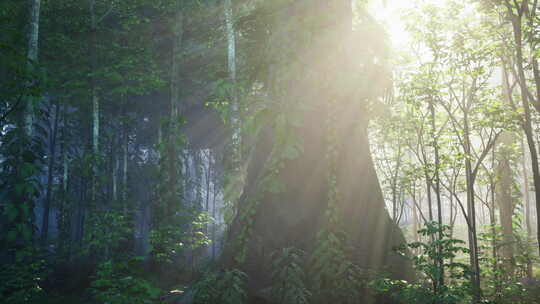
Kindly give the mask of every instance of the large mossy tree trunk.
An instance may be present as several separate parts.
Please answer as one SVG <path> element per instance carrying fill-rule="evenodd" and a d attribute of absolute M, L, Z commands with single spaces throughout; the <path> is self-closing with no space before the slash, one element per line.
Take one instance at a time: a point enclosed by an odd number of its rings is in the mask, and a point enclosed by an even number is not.
<path fill-rule="evenodd" d="M 370 153 L 367 132 L 367 101 L 376 97 L 380 86 L 380 54 L 373 54 L 377 43 L 366 30 L 352 31 L 352 13 L 350 1 L 303 0 L 294 2 L 284 1 L 265 12 L 267 23 L 266 52 L 262 60 L 269 63 L 265 72 L 264 83 L 271 100 L 268 122 L 261 131 L 248 167 L 247 183 L 239 203 L 238 213 L 231 226 L 223 255 L 224 268 L 238 268 L 249 274 L 248 290 L 252 297 L 271 285 L 271 253 L 282 248 L 295 247 L 303 250 L 309 255 L 318 245 L 317 235 L 325 226 L 328 207 L 328 176 L 331 162 L 339 193 L 336 208 L 341 229 L 346 233 L 351 250 L 351 260 L 363 268 L 389 271 L 394 278 L 409 279 L 412 275 L 410 264 L 391 249 L 405 242 L 404 237 L 387 213 Z M 268 186 L 269 178 L 278 180 L 280 186 Z M 331 123 L 334 136 L 328 136 L 329 120 L 335 118 Z M 334 162 L 329 161 L 329 151 L 335 155 Z M 245 257 L 238 259 L 244 249 Z"/>

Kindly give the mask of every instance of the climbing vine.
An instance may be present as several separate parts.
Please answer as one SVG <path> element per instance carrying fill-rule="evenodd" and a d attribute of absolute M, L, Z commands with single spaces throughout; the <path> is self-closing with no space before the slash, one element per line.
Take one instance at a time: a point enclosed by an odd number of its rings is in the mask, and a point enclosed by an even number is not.
<path fill-rule="evenodd" d="M 338 209 L 341 198 L 337 178 L 337 163 L 339 155 L 336 140 L 338 134 L 336 129 L 339 107 L 335 100 L 330 104 L 326 124 L 327 132 L 326 136 L 327 144 L 326 158 L 328 165 L 327 182 L 328 186 L 327 209 L 325 213 L 326 224 L 317 235 L 317 246 L 311 256 L 309 268 L 312 288 L 315 292 L 314 297 L 317 303 L 339 302 L 344 303 L 357 303 L 364 282 L 361 269 L 350 261 L 346 246 L 347 242 L 347 235 L 340 227 Z"/>
<path fill-rule="evenodd" d="M 278 303 L 289 304 L 308 304 L 312 294 L 307 283 L 304 260 L 305 252 L 299 249 L 292 247 L 288 248 L 284 248 L 273 253 L 273 260 L 272 264 L 273 268 L 272 275 L 272 286 L 270 290 L 271 297 Z"/>

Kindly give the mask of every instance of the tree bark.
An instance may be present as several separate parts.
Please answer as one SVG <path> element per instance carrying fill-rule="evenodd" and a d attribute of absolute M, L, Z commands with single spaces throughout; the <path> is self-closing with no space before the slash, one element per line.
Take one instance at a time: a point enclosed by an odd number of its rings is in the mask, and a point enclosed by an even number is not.
<path fill-rule="evenodd" d="M 164 210 L 165 214 L 163 214 L 164 218 L 173 215 L 175 206 L 177 194 L 179 186 L 178 161 L 178 153 L 181 151 L 177 151 L 176 139 L 180 116 L 182 111 L 179 106 L 180 92 L 180 61 L 182 46 L 184 19 L 184 14 L 180 3 L 178 1 L 173 32 L 174 36 L 173 42 L 170 93 L 170 102 L 169 125 L 167 137 L 168 160 L 169 190 L 174 192 L 171 197 L 167 199 L 166 206 Z"/>
<path fill-rule="evenodd" d="M 118 199 L 118 177 L 119 163 L 118 158 L 116 154 L 116 152 L 113 148 L 112 153 L 112 164 L 111 168 L 112 170 L 112 182 L 112 201 L 116 202 Z"/>
<path fill-rule="evenodd" d="M 500 218 L 503 236 L 502 255 L 505 260 L 504 264 L 506 269 L 507 275 L 511 277 L 514 271 L 514 240 L 512 222 L 515 207 L 512 197 L 513 172 L 512 172 L 510 156 L 512 147 L 514 145 L 513 134 L 508 132 L 504 132 L 501 137 L 497 158 L 498 158 L 497 174 L 496 201 L 500 211 Z M 510 104 L 510 87 L 506 80 L 508 79 L 507 71 L 503 68 L 504 79 L 503 84 L 503 94 L 505 103 Z"/>
<path fill-rule="evenodd" d="M 90 24 L 90 39 L 89 43 L 90 61 L 90 76 L 89 80 L 92 109 L 92 146 L 93 158 L 92 162 L 91 197 L 92 202 L 96 203 L 97 193 L 98 158 L 99 156 L 99 137 L 100 133 L 99 124 L 100 124 L 99 117 L 99 98 L 97 94 L 97 86 L 95 74 L 97 71 L 97 18 L 95 8 L 95 0 L 89 0 Z"/>
<path fill-rule="evenodd" d="M 509 276 L 512 276 L 514 268 L 513 257 L 514 259 L 514 242 L 512 222 L 514 209 L 514 205 L 512 197 L 512 185 L 513 181 L 508 149 L 513 143 L 512 134 L 504 133 L 501 138 L 501 146 L 499 148 L 499 160 L 497 170 L 498 184 L 497 182 L 496 200 L 499 207 L 502 230 L 503 241 L 502 248 L 502 255 L 505 260 L 505 267 Z"/>
<path fill-rule="evenodd" d="M 432 143 L 434 151 L 435 164 L 434 181 L 434 189 L 436 197 L 437 207 L 437 214 L 438 222 L 441 227 L 438 232 L 438 237 L 440 241 L 443 239 L 443 231 L 442 227 L 443 223 L 442 212 L 442 206 L 440 188 L 440 160 L 439 155 L 438 140 L 436 135 L 437 131 L 435 121 L 435 107 L 433 99 L 430 99 L 429 105 L 431 125 L 431 136 L 433 141 Z M 438 281 L 438 287 L 444 286 L 445 282 L 444 265 L 444 259 L 442 249 L 442 245 L 439 241 L 438 249 L 439 253 L 439 259 L 437 262 L 439 266 L 440 271 Z"/>
<path fill-rule="evenodd" d="M 532 228 L 531 223 L 531 216 L 529 186 L 529 178 L 527 169 L 527 165 L 525 145 L 523 141 L 521 141 L 521 146 L 523 155 L 522 158 L 523 187 L 523 195 L 525 203 L 524 214 L 526 226 L 527 236 L 528 242 L 531 243 L 533 242 Z M 533 266 L 532 261 L 527 261 L 527 274 L 528 278 L 532 278 L 533 274 Z"/>
<path fill-rule="evenodd" d="M 43 213 L 43 218 L 41 230 L 41 238 L 44 245 L 47 241 L 49 228 L 49 221 L 50 209 L 52 198 L 52 189 L 54 169 L 54 165 L 56 157 L 56 142 L 58 126 L 59 114 L 59 107 L 57 103 L 54 108 L 54 113 L 55 113 L 53 125 L 50 129 L 50 138 L 49 147 L 48 164 L 47 187 Z"/>
<path fill-rule="evenodd" d="M 508 5 L 509 15 L 512 23 L 515 46 L 516 63 L 518 71 L 518 82 L 520 87 L 521 99 L 524 112 L 524 120 L 522 125 L 526 138 L 531 158 L 534 185 L 537 210 L 537 218 L 540 219 L 540 174 L 539 164 L 536 143 L 535 144 L 532 125 L 531 110 L 529 100 L 527 84 L 524 68 L 523 46 L 522 35 L 522 18 L 521 13 L 517 15 L 513 13 L 512 8 Z M 540 241 L 540 220 L 537 220 L 537 237 Z M 539 252 L 540 250 L 540 242 L 539 243 Z"/>
<path fill-rule="evenodd" d="M 225 19 L 226 23 L 227 49 L 228 74 L 231 87 L 230 98 L 231 102 L 230 111 L 232 134 L 231 142 L 232 148 L 232 167 L 234 171 L 239 170 L 239 166 L 241 159 L 241 140 L 239 112 L 239 105 L 237 83 L 236 45 L 236 33 L 234 23 L 233 5 L 232 0 L 225 0 L 224 3 Z"/>
<path fill-rule="evenodd" d="M 475 184 L 471 161 L 470 159 L 471 153 L 470 132 L 469 128 L 468 111 L 464 105 L 464 116 L 463 120 L 464 130 L 464 150 L 466 156 L 465 161 L 467 192 L 467 211 L 469 219 L 469 227 L 468 231 L 469 241 L 469 248 L 470 250 L 469 255 L 471 266 L 473 270 L 472 282 L 474 299 L 475 303 L 479 303 L 481 296 L 480 271 L 477 239 L 476 218 L 475 195 L 474 184 Z"/>
<path fill-rule="evenodd" d="M 489 209 L 490 231 L 492 235 L 491 246 L 493 262 L 492 263 L 492 269 L 495 281 L 495 288 L 496 292 L 500 292 L 500 288 L 499 279 L 497 246 L 496 237 L 497 234 L 496 229 L 496 215 L 495 211 L 496 207 L 495 188 L 495 182 L 492 177 L 490 180 L 491 201 L 491 205 Z"/>
<path fill-rule="evenodd" d="M 61 192 L 59 213 L 58 226 L 59 233 L 58 242 L 58 247 L 60 252 L 70 254 L 66 249 L 66 245 L 70 244 L 71 241 L 70 236 L 70 227 L 69 223 L 71 219 L 68 210 L 68 196 L 69 170 L 66 129 L 67 119 L 66 110 L 64 106 L 62 113 L 62 135 L 61 139 L 62 157 Z"/>
<path fill-rule="evenodd" d="M 129 149 L 129 132 L 127 120 L 127 106 L 128 105 L 124 104 L 124 110 L 123 108 L 124 116 L 124 121 L 122 125 L 123 126 L 122 147 L 122 188 L 121 197 L 123 209 L 123 215 L 127 217 L 128 209 L 128 171 Z M 159 134 L 158 140 L 161 140 L 161 134 Z M 161 133 L 161 125 L 158 132 Z"/>
<path fill-rule="evenodd" d="M 410 264 L 390 249 L 406 241 L 400 231 L 387 212 L 369 148 L 366 128 L 368 119 L 364 102 L 370 95 L 357 85 L 362 82 L 349 76 L 362 74 L 363 66 L 358 61 L 359 48 L 366 47 L 359 33 L 352 33 L 351 1 L 301 0 L 278 5 L 273 12 L 269 26 L 267 59 L 274 63 L 270 68 L 264 82 L 277 113 L 293 123 L 282 128 L 268 124 L 262 129 L 248 167 L 247 182 L 239 202 L 239 212 L 233 220 L 222 258 L 224 268 L 239 268 L 248 274 L 249 303 L 255 303 L 260 297 L 260 292 L 271 285 L 271 252 L 293 246 L 311 255 L 318 246 L 317 235 L 325 227 L 330 187 L 328 179 L 329 172 L 334 171 L 336 186 L 339 190 L 336 212 L 339 222 L 347 236 L 347 243 L 352 249 L 350 259 L 361 267 L 376 269 L 387 267 L 394 278 L 411 279 Z M 331 111 L 339 119 L 333 127 L 335 131 L 335 167 L 331 168 L 328 152 L 327 122 Z M 280 142 L 284 136 L 291 136 L 300 147 L 297 157 L 279 157 Z M 284 188 L 270 191 L 264 185 L 268 178 L 279 182 Z M 250 230 L 242 241 L 237 241 L 244 228 Z M 278 159 L 283 162 L 277 169 L 271 165 Z M 246 217 L 244 212 L 253 208 L 254 212 Z M 237 259 L 238 253 L 245 251 L 245 256 Z"/>
<path fill-rule="evenodd" d="M 41 0 L 29 0 L 29 8 L 30 18 L 28 36 L 28 42 L 27 57 L 30 62 L 32 70 L 35 68 L 35 64 L 38 59 L 38 52 L 39 48 L 38 44 L 39 40 L 39 32 L 40 14 Z M 25 102 L 24 109 L 24 116 L 25 132 L 28 137 L 32 137 L 33 133 L 33 128 L 34 114 L 33 103 L 31 99 L 29 99 Z"/>

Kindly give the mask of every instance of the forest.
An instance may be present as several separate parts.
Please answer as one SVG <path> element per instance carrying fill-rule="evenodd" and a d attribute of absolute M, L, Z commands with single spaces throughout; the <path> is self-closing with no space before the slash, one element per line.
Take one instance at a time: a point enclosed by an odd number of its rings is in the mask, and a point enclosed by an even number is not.
<path fill-rule="evenodd" d="M 536 0 L 0 0 L 0 303 L 14 304 L 531 304 L 540 302 L 540 3 Z"/>

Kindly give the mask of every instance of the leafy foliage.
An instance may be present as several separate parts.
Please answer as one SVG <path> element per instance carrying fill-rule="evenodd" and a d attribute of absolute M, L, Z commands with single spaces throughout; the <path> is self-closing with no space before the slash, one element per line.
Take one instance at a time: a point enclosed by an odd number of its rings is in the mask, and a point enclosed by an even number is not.
<path fill-rule="evenodd" d="M 230 269 L 219 272 L 211 272 L 206 274 L 201 281 L 197 282 L 194 286 L 195 293 L 194 302 L 196 304 L 243 304 L 247 299 L 246 287 L 247 275 L 238 269 Z"/>
<path fill-rule="evenodd" d="M 483 268 L 483 273 L 485 280 L 484 295 L 490 302 L 499 304 L 508 303 L 521 303 L 525 304 L 532 303 L 540 298 L 537 287 L 534 288 L 535 280 L 527 277 L 527 268 L 529 264 L 534 264 L 535 260 L 530 243 L 519 235 L 519 230 L 515 232 L 514 239 L 517 244 L 507 244 L 503 243 L 501 227 L 495 226 L 480 236 L 483 243 L 481 247 L 481 260 Z M 502 247 L 515 245 L 519 249 L 514 252 L 513 259 L 507 259 L 500 254 Z"/>
<path fill-rule="evenodd" d="M 471 273 L 469 265 L 455 261 L 459 253 L 467 253 L 468 249 L 461 247 L 463 241 L 451 238 L 448 232 L 449 227 L 440 225 L 436 222 L 430 222 L 423 228 L 419 230 L 420 234 L 426 237 L 430 241 L 424 242 L 415 242 L 407 244 L 407 246 L 399 249 L 403 255 L 408 256 L 406 249 L 420 249 L 420 254 L 412 257 L 413 266 L 420 276 L 420 283 L 411 283 L 399 280 L 383 279 L 375 280 L 370 284 L 374 289 L 382 293 L 387 293 L 396 299 L 408 303 L 423 303 L 430 304 L 443 303 L 447 304 L 458 303 L 469 300 L 471 295 L 471 289 L 468 280 Z M 438 277 L 442 273 L 440 264 L 436 262 L 440 260 L 440 254 L 444 262 L 443 266 L 450 279 L 446 285 L 441 286 L 437 286 Z M 436 239 L 442 229 L 443 239 Z M 441 252 L 438 248 L 442 248 Z"/>
<path fill-rule="evenodd" d="M 345 237 L 344 233 L 338 234 L 328 231 L 320 231 L 318 237 L 319 241 L 318 246 L 312 254 L 309 266 L 309 276 L 310 286 L 316 303 L 327 303 L 331 302 L 346 303 L 357 303 L 361 295 L 361 290 L 365 287 L 366 279 L 362 270 L 358 266 L 351 262 L 344 248 L 345 241 Z"/>
<path fill-rule="evenodd" d="M 31 248 L 26 248 L 18 250 L 15 258 L 15 262 L 3 266 L 0 270 L 0 297 L 4 303 L 12 303 L 16 304 L 23 303 L 37 303 L 42 299 L 45 294 L 43 289 L 42 284 L 47 274 L 46 264 L 40 253 Z"/>
<path fill-rule="evenodd" d="M 176 217 L 177 221 L 175 225 L 162 225 L 152 230 L 150 236 L 151 254 L 155 261 L 161 264 L 169 264 L 173 263 L 173 258 L 177 256 L 185 250 L 194 250 L 210 244 L 210 240 L 203 230 L 211 221 L 209 215 L 203 212 L 197 212 L 186 220 L 186 218 Z"/>
<path fill-rule="evenodd" d="M 270 293 L 273 299 L 275 299 L 276 303 L 285 304 L 305 304 L 310 303 L 310 298 L 312 295 L 308 288 L 306 275 L 304 270 L 305 266 L 303 260 L 306 254 L 302 251 L 294 248 L 285 248 L 280 251 L 274 253 L 272 280 L 272 286 L 270 290 Z"/>
<path fill-rule="evenodd" d="M 143 275 L 139 265 L 142 259 L 137 258 L 133 258 L 127 261 L 121 262 L 109 260 L 102 263 L 98 266 L 95 278 L 92 282 L 90 290 L 96 299 L 102 303 L 119 304 L 140 304 L 155 303 L 162 292 L 159 288 L 155 287 L 151 282 L 143 278 Z"/>
<path fill-rule="evenodd" d="M 127 243 L 132 233 L 132 228 L 127 218 L 118 211 L 109 211 L 107 212 L 103 212 L 99 217 L 95 217 L 90 220 L 91 223 L 88 228 L 83 238 L 84 248 L 84 253 L 89 254 L 99 254 L 109 259 L 110 252 L 118 251 L 121 247 Z"/>

